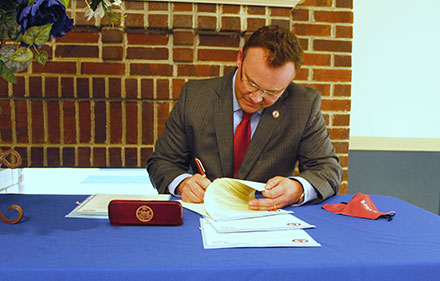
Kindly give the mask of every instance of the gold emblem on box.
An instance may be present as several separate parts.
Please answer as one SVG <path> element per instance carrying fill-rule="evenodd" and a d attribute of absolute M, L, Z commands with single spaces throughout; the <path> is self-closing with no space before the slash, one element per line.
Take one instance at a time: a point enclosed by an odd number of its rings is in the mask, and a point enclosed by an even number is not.
<path fill-rule="evenodd" d="M 150 207 L 146 205 L 141 205 L 136 211 L 136 216 L 140 222 L 148 222 L 152 219 L 154 215 L 153 211 Z"/>

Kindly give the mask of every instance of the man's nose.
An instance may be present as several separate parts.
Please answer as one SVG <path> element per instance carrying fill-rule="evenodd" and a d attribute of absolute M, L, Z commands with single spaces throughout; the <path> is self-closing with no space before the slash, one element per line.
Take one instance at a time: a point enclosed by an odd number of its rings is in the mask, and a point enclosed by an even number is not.
<path fill-rule="evenodd" d="M 263 97 L 263 95 L 260 90 L 256 90 L 258 91 L 251 92 L 249 93 L 251 100 L 255 103 L 260 103 L 262 101 Z"/>

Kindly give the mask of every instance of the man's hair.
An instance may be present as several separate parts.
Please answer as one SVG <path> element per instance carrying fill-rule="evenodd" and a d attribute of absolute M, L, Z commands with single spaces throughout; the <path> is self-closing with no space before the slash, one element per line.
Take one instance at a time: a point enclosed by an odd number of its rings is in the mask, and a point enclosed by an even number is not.
<path fill-rule="evenodd" d="M 296 71 L 298 72 L 303 60 L 303 50 L 297 38 L 293 32 L 275 25 L 271 25 L 269 26 L 265 26 L 255 31 L 246 42 L 243 48 L 243 60 L 246 55 L 248 49 L 254 47 L 261 47 L 267 50 L 267 62 L 274 67 L 278 67 L 290 62 L 294 62 Z"/>

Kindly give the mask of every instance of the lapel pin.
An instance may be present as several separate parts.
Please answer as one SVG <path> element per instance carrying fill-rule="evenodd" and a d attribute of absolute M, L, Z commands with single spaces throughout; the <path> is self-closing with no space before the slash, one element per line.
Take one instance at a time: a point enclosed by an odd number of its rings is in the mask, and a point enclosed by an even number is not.
<path fill-rule="evenodd" d="M 273 118 L 277 119 L 280 115 L 279 111 L 278 110 L 274 110 L 272 113 Z"/>

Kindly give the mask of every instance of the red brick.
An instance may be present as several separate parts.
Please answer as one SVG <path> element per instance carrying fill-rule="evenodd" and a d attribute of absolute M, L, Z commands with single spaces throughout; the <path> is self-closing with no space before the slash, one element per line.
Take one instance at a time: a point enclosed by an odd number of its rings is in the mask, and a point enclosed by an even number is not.
<path fill-rule="evenodd" d="M 262 6 L 248 6 L 247 9 L 247 13 L 251 15 L 265 15 L 266 13 L 266 7 Z"/>
<path fill-rule="evenodd" d="M 199 45 L 202 46 L 207 46 L 228 47 L 237 47 L 237 49 L 240 45 L 240 37 L 237 35 L 233 35 L 213 34 L 200 34 L 199 37 Z"/>
<path fill-rule="evenodd" d="M 44 96 L 47 97 L 57 97 L 59 96 L 58 87 L 58 77 L 45 77 L 45 92 Z"/>
<path fill-rule="evenodd" d="M 33 167 L 44 167 L 44 151 L 42 147 L 31 147 L 30 150 L 30 166 Z"/>
<path fill-rule="evenodd" d="M 110 167 L 113 168 L 121 168 L 122 166 L 122 161 L 121 148 L 117 147 L 118 148 L 113 147 L 111 148 L 109 148 L 109 153 Z"/>
<path fill-rule="evenodd" d="M 314 69 L 313 72 L 313 80 L 318 81 L 324 81 L 339 82 L 337 81 L 344 82 L 350 82 L 351 80 L 351 70 L 328 69 Z"/>
<path fill-rule="evenodd" d="M 173 3 L 173 11 L 176 12 L 183 12 L 187 11 L 189 12 L 193 10 L 193 5 L 190 3 Z"/>
<path fill-rule="evenodd" d="M 353 12 L 349 11 L 314 11 L 314 17 L 315 21 L 319 22 L 340 23 L 353 23 Z"/>
<path fill-rule="evenodd" d="M 12 142 L 12 129 L 11 110 L 11 105 L 9 101 L 7 100 L 0 100 L 0 142 L 4 143 L 11 142 Z"/>
<path fill-rule="evenodd" d="M 112 75 L 125 75 L 125 65 L 122 63 L 99 63 L 87 62 L 83 62 L 81 65 L 81 70 L 82 74 L 93 74 Z"/>
<path fill-rule="evenodd" d="M 79 127 L 79 142 L 82 143 L 90 143 L 91 141 L 91 103 L 88 101 L 81 101 L 78 103 Z"/>
<path fill-rule="evenodd" d="M 328 131 L 330 135 L 330 139 L 333 140 L 348 140 L 349 138 L 349 129 L 347 128 L 328 128 Z"/>
<path fill-rule="evenodd" d="M 102 35 L 102 39 L 101 39 L 103 43 L 122 43 L 123 41 L 123 34 L 124 34 L 122 30 L 119 30 L 115 28 L 111 28 L 107 29 L 102 29 L 101 33 Z"/>
<path fill-rule="evenodd" d="M 130 14 L 126 13 L 125 16 L 126 16 L 124 20 L 125 20 L 125 26 L 128 27 L 144 27 L 144 15 L 142 14 Z"/>
<path fill-rule="evenodd" d="M 186 45 L 186 46 L 190 45 L 192 46 L 194 42 L 194 35 L 192 31 L 178 31 L 174 30 L 173 33 L 173 44 L 176 45 Z"/>
<path fill-rule="evenodd" d="M 144 2 L 138 2 L 128 1 L 124 1 L 126 11 L 127 10 L 134 10 L 143 11 L 144 9 Z"/>
<path fill-rule="evenodd" d="M 348 8 L 352 9 L 353 7 L 353 0 L 336 0 L 336 7 L 339 8 Z"/>
<path fill-rule="evenodd" d="M 142 166 L 146 163 L 146 159 L 152 154 L 153 150 L 152 148 L 141 148 L 140 151 L 141 156 L 140 157 L 140 161 Z"/>
<path fill-rule="evenodd" d="M 156 91 L 157 95 L 157 99 L 169 99 L 169 81 L 166 79 L 158 79 L 157 82 L 157 89 Z"/>
<path fill-rule="evenodd" d="M 127 78 L 125 81 L 125 97 L 129 99 L 137 99 L 138 97 L 138 92 L 137 79 Z"/>
<path fill-rule="evenodd" d="M 24 97 L 25 95 L 25 81 L 24 77 L 16 77 L 17 79 L 17 83 L 12 85 L 13 91 L 13 93 L 12 91 L 14 97 Z"/>
<path fill-rule="evenodd" d="M 217 24 L 217 18 L 214 16 L 198 16 L 197 19 L 197 28 L 200 30 L 216 30 Z"/>
<path fill-rule="evenodd" d="M 295 24 L 294 26 L 294 30 L 295 34 L 299 36 L 303 35 L 312 36 L 330 36 L 331 34 L 331 27 L 330 25 L 316 24 Z"/>
<path fill-rule="evenodd" d="M 313 84 L 308 83 L 306 84 L 302 84 L 302 85 L 315 89 L 319 92 L 320 92 L 321 96 L 330 96 L 330 84 L 321 84 L 311 83 Z"/>
<path fill-rule="evenodd" d="M 99 57 L 99 50 L 98 46 L 74 45 L 60 45 L 56 47 L 55 54 L 56 57 L 67 57 L 78 58 L 80 57 L 95 58 Z"/>
<path fill-rule="evenodd" d="M 109 85 L 108 89 L 109 87 L 108 93 L 109 91 L 109 97 L 112 98 L 121 98 L 121 79 L 119 78 L 109 78 L 108 81 Z"/>
<path fill-rule="evenodd" d="M 32 70 L 34 74 L 39 73 L 43 73 L 64 74 L 76 74 L 76 62 L 61 62 L 47 61 L 44 67 L 38 64 L 33 64 L 32 66 Z"/>
<path fill-rule="evenodd" d="M 337 153 L 348 153 L 349 147 L 349 142 L 347 141 L 335 141 L 333 142 L 332 143 L 335 148 L 336 152 Z"/>
<path fill-rule="evenodd" d="M 122 142 L 122 104 L 119 102 L 110 102 L 110 115 L 109 113 L 110 119 L 110 143 L 113 144 L 121 144 Z"/>
<path fill-rule="evenodd" d="M 92 94 L 94 98 L 104 98 L 105 96 L 106 91 L 105 84 L 105 79 L 103 78 L 93 78 L 92 83 L 93 83 L 93 87 Z"/>
<path fill-rule="evenodd" d="M 78 98 L 89 98 L 90 96 L 89 83 L 89 79 L 87 78 L 76 78 L 77 87 L 77 91 L 76 93 Z"/>
<path fill-rule="evenodd" d="M 336 84 L 338 85 L 334 85 L 333 96 L 339 96 L 350 97 L 351 95 L 351 85 L 347 84 Z"/>
<path fill-rule="evenodd" d="M 321 108 L 322 111 L 336 111 L 349 112 L 351 107 L 350 102 L 350 100 L 346 99 L 322 99 L 322 103 Z"/>
<path fill-rule="evenodd" d="M 168 59 L 168 48 L 159 48 L 137 47 L 128 47 L 127 50 L 127 59 L 138 59 L 159 60 L 164 60 Z"/>
<path fill-rule="evenodd" d="M 63 147 L 62 150 L 62 166 L 65 167 L 75 167 L 75 148 L 71 147 Z"/>
<path fill-rule="evenodd" d="M 292 11 L 293 20 L 296 21 L 308 21 L 309 19 L 309 10 L 307 9 L 296 9 Z"/>
<path fill-rule="evenodd" d="M 290 17 L 291 12 L 291 8 L 277 7 L 271 7 L 270 10 L 270 14 L 271 16 L 286 17 Z"/>
<path fill-rule="evenodd" d="M 106 111 L 107 111 L 105 102 L 95 102 L 94 111 L 95 133 L 94 135 L 95 139 L 95 143 L 105 143 L 107 138 L 106 127 L 107 129 L 106 115 Z"/>
<path fill-rule="evenodd" d="M 332 5 L 333 0 L 306 0 L 299 5 L 301 6 L 310 6 L 327 7 L 331 7 Z"/>
<path fill-rule="evenodd" d="M 130 65 L 130 75 L 136 75 L 155 76 L 173 76 L 173 66 L 168 64 L 147 64 L 133 63 L 131 64 Z"/>
<path fill-rule="evenodd" d="M 138 151 L 137 153 L 137 148 L 125 148 L 124 155 L 125 153 L 125 168 L 135 168 L 139 167 L 137 161 L 138 163 L 138 156 L 137 158 Z"/>
<path fill-rule="evenodd" d="M 32 143 L 36 144 L 45 142 L 44 123 L 45 118 L 44 117 L 44 113 L 43 104 L 41 101 L 37 101 L 33 100 L 35 101 L 31 101 L 31 113 L 32 135 Z"/>
<path fill-rule="evenodd" d="M 198 54 L 198 60 L 201 61 L 212 61 L 231 62 L 235 62 L 237 57 L 237 51 L 233 50 L 223 50 L 203 49 L 199 49 Z"/>
<path fill-rule="evenodd" d="M 345 52 L 352 52 L 352 43 L 351 41 L 333 40 L 319 40 L 317 39 L 313 41 L 314 50 L 317 51 L 326 51 Z"/>
<path fill-rule="evenodd" d="M 28 110 L 27 103 L 26 101 L 16 100 L 15 102 L 14 100 L 15 106 L 15 126 L 17 142 L 20 143 L 29 143 L 29 137 L 28 132 L 29 134 L 28 125 Z M 0 120 L 7 120 L 2 117 Z M 4 126 L 2 123 L 1 127 L 4 128 Z"/>
<path fill-rule="evenodd" d="M 247 18 L 247 31 L 255 31 L 261 27 L 266 25 L 267 24 L 266 19 L 262 18 Z"/>
<path fill-rule="evenodd" d="M 167 2 L 148 2 L 148 10 L 151 11 L 168 11 L 169 9 L 169 3 Z"/>
<path fill-rule="evenodd" d="M 41 77 L 30 76 L 29 79 L 29 96 L 32 97 L 42 97 L 42 81 Z"/>
<path fill-rule="evenodd" d="M 193 48 L 174 48 L 173 51 L 173 61 L 176 62 L 192 62 L 194 58 L 193 57 Z"/>
<path fill-rule="evenodd" d="M 106 161 L 107 161 L 106 148 L 100 147 L 93 147 L 93 167 L 99 167 L 103 168 L 107 166 Z"/>
<path fill-rule="evenodd" d="M 61 167 L 60 156 L 60 149 L 57 147 L 48 147 L 46 150 L 47 163 L 47 167 Z"/>
<path fill-rule="evenodd" d="M 170 112 L 170 105 L 171 104 L 163 102 L 165 103 L 158 103 L 157 106 L 157 127 L 158 135 L 162 134 L 164 128 Z"/>
<path fill-rule="evenodd" d="M 192 28 L 193 23 L 193 19 L 192 15 L 173 15 L 173 28 Z"/>
<path fill-rule="evenodd" d="M 178 65 L 178 76 L 185 76 L 206 77 L 215 77 L 219 76 L 219 66 L 215 65 Z"/>
<path fill-rule="evenodd" d="M 82 168 L 91 167 L 91 148 L 89 147 L 78 147 L 78 157 L 77 161 L 78 163 L 78 167 L 84 167 Z"/>
<path fill-rule="evenodd" d="M 169 25 L 169 15 L 157 14 L 152 14 L 148 15 L 148 25 L 150 28 L 167 29 Z"/>
<path fill-rule="evenodd" d="M 0 79 L 0 96 L 3 97 L 7 97 L 9 92 L 8 89 L 8 82 L 6 80 L 2 79 Z"/>
<path fill-rule="evenodd" d="M 239 17 L 225 16 L 221 18 L 221 30 L 224 31 L 240 31 L 241 29 L 241 18 Z"/>
<path fill-rule="evenodd" d="M 138 142 L 138 104 L 135 102 L 127 102 L 125 103 L 126 115 L 125 123 L 126 141 L 125 139 L 126 144 L 137 144 Z"/>
<path fill-rule="evenodd" d="M 341 166 L 344 167 L 348 167 L 349 163 L 349 159 L 348 155 L 344 155 L 346 156 L 339 156 Z"/>
<path fill-rule="evenodd" d="M 172 84 L 172 93 L 173 99 L 177 100 L 180 94 L 181 89 L 186 80 L 183 79 L 173 79 Z"/>
<path fill-rule="evenodd" d="M 349 126 L 350 124 L 350 115 L 348 114 L 334 114 L 333 117 L 332 122 L 332 126 Z"/>
<path fill-rule="evenodd" d="M 225 14 L 239 14 L 240 12 L 240 5 L 233 5 L 223 4 L 222 7 L 222 13 Z"/>
<path fill-rule="evenodd" d="M 339 55 L 335 55 L 335 59 L 334 63 L 336 67 L 350 67 L 352 66 L 351 61 L 351 56 L 347 55 L 348 56 Z"/>
<path fill-rule="evenodd" d="M 330 66 L 331 62 L 331 55 L 327 54 L 307 53 L 305 53 L 304 56 L 304 60 L 303 65 L 311 65 L 326 66 Z"/>
<path fill-rule="evenodd" d="M 15 150 L 20 154 L 22 161 L 21 167 L 29 167 L 30 161 L 29 162 L 28 148 L 30 147 L 17 147 L 16 145 Z"/>
<path fill-rule="evenodd" d="M 62 37 L 56 38 L 56 42 L 59 43 L 98 43 L 99 39 L 99 34 L 96 32 L 89 32 L 71 31 L 64 36 Z"/>
<path fill-rule="evenodd" d="M 153 144 L 154 140 L 154 107 L 153 103 L 149 102 L 143 102 L 142 105 L 142 118 L 141 122 L 142 126 L 141 125 L 142 131 L 142 144 Z"/>
<path fill-rule="evenodd" d="M 74 93 L 73 78 L 69 77 L 62 77 L 61 80 L 61 97 L 68 98 L 72 98 L 74 97 Z"/>
<path fill-rule="evenodd" d="M 130 45 L 167 45 L 169 40 L 169 35 L 167 34 L 155 34 L 147 33 L 141 32 L 143 33 L 127 33 L 127 43 Z"/>
<path fill-rule="evenodd" d="M 277 19 L 271 18 L 270 21 L 271 21 L 271 25 L 276 25 L 285 29 L 289 30 L 290 28 L 290 23 L 289 19 Z"/>
<path fill-rule="evenodd" d="M 76 142 L 76 125 L 75 106 L 75 102 L 66 100 L 63 103 L 63 125 L 64 139 L 64 143 L 69 144 L 75 144 Z"/>
<path fill-rule="evenodd" d="M 296 80 L 308 80 L 309 74 L 309 70 L 306 68 L 300 68 L 299 72 L 298 72 L 294 78 Z"/>
<path fill-rule="evenodd" d="M 122 60 L 123 58 L 123 50 L 122 46 L 103 46 L 102 49 L 102 56 L 103 60 Z"/>
<path fill-rule="evenodd" d="M 142 79 L 141 82 L 141 95 L 142 99 L 153 99 L 154 91 L 154 83 L 153 79 Z"/>
<path fill-rule="evenodd" d="M 61 140 L 60 133 L 61 135 L 60 124 L 60 101 L 48 101 L 47 103 L 48 127 L 48 140 L 50 144 L 59 144 Z"/>
<path fill-rule="evenodd" d="M 217 5 L 215 4 L 196 4 L 198 13 L 199 12 L 209 12 L 216 13 L 217 11 Z"/>
<path fill-rule="evenodd" d="M 336 37 L 339 38 L 352 38 L 353 36 L 353 27 L 351 26 L 336 26 Z"/>
<path fill-rule="evenodd" d="M 309 48 L 308 47 L 309 43 L 308 45 L 309 40 L 306 38 L 298 38 L 298 40 L 300 44 L 304 51 L 308 51 Z"/>

